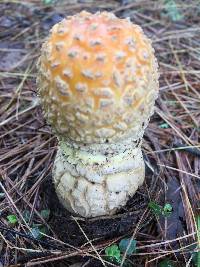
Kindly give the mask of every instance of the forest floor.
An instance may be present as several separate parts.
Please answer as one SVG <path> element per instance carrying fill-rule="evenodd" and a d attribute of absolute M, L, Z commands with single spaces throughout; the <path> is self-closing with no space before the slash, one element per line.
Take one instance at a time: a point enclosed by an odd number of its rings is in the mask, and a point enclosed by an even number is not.
<path fill-rule="evenodd" d="M 22 1 L 14 0 L 12 1 L 0 1 L 0 197 L 0 266 L 69 266 L 75 263 L 86 267 L 106 266 L 169 267 L 200 266 L 200 118 L 200 1 L 145 0 L 97 1 L 68 1 L 32 0 Z M 84 9 L 93 12 L 100 10 L 112 11 L 121 18 L 128 17 L 135 23 L 141 25 L 145 32 L 151 39 L 159 63 L 160 79 L 160 91 L 154 114 L 146 130 L 142 147 L 146 165 L 146 178 L 144 184 L 126 206 L 113 216 L 86 220 L 72 215 L 62 208 L 56 197 L 51 179 L 51 172 L 57 148 L 57 140 L 44 120 L 36 95 L 36 62 L 40 52 L 40 48 L 51 27 L 65 17 Z M 131 248 L 126 247 L 128 241 Z"/>

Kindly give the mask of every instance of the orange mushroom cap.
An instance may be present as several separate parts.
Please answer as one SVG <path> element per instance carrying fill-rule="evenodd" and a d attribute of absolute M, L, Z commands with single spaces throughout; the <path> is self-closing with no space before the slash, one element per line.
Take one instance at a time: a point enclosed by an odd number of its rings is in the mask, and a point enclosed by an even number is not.
<path fill-rule="evenodd" d="M 84 11 L 68 18 L 53 26 L 49 37 L 42 47 L 41 55 L 38 67 L 39 71 L 38 80 L 39 93 L 47 120 L 60 138 L 88 144 L 95 143 L 115 142 L 128 137 L 132 136 L 136 139 L 141 135 L 153 110 L 154 102 L 158 93 L 158 80 L 157 63 L 150 40 L 145 36 L 142 30 L 138 25 L 132 24 L 129 20 L 117 18 L 114 14 L 107 12 L 92 14 Z"/>

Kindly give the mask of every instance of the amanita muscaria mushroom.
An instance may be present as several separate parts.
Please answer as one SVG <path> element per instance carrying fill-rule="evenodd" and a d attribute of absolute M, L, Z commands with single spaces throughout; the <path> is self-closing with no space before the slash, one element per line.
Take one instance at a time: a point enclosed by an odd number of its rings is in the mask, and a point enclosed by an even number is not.
<path fill-rule="evenodd" d="M 69 210 L 85 217 L 91 217 L 109 214 L 113 214 L 117 209 L 126 204 L 127 201 L 144 181 L 144 164 L 141 149 L 141 142 L 145 128 L 153 111 L 155 100 L 158 94 L 158 66 L 150 40 L 144 34 L 140 27 L 132 23 L 127 19 L 119 19 L 114 14 L 107 12 L 92 14 L 84 11 L 78 14 L 66 18 L 52 28 L 51 33 L 46 42 L 42 46 L 41 55 L 38 66 L 39 73 L 37 82 L 38 90 L 45 116 L 59 140 L 59 145 L 53 169 L 53 178 L 58 197 L 63 205 Z"/>

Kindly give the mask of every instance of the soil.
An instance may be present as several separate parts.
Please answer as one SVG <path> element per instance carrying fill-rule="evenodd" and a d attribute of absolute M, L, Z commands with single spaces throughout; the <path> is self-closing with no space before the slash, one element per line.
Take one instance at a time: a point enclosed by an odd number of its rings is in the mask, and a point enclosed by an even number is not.
<path fill-rule="evenodd" d="M 116 215 L 96 218 L 86 219 L 78 217 L 74 214 L 69 213 L 60 203 L 57 197 L 51 180 L 50 180 L 44 184 L 44 199 L 45 197 L 44 203 L 47 203 L 47 207 L 51 209 L 51 216 L 49 222 L 51 228 L 61 240 L 74 246 L 80 246 L 84 245 L 87 240 L 84 235 L 80 228 L 81 227 L 88 239 L 93 240 L 94 244 L 104 240 L 114 239 L 121 236 L 129 233 L 133 230 L 133 226 L 137 224 L 144 210 L 147 206 L 148 200 L 144 188 L 140 188 L 136 194 L 130 199 L 125 207 L 118 211 Z M 75 217 L 79 223 L 80 227 L 76 224 L 78 223 L 72 218 Z"/>

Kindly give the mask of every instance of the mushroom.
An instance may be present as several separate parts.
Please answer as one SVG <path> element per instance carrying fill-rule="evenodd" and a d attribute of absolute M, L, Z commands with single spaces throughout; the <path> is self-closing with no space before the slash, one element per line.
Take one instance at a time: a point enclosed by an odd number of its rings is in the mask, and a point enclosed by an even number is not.
<path fill-rule="evenodd" d="M 159 86 L 158 81 L 158 66 L 150 40 L 145 35 L 140 27 L 134 24 L 128 19 L 119 19 L 114 14 L 107 12 L 98 12 L 94 14 L 83 11 L 73 16 L 67 17 L 53 27 L 47 41 L 43 44 L 38 65 L 39 74 L 37 79 L 38 91 L 45 117 L 59 140 L 59 145 L 53 168 L 53 179 L 59 200 L 68 210 L 84 217 L 92 217 L 113 214 L 121 207 L 125 205 L 127 201 L 143 183 L 145 174 L 141 146 L 141 142 L 144 131 L 153 112 L 155 100 L 158 95 Z"/>

